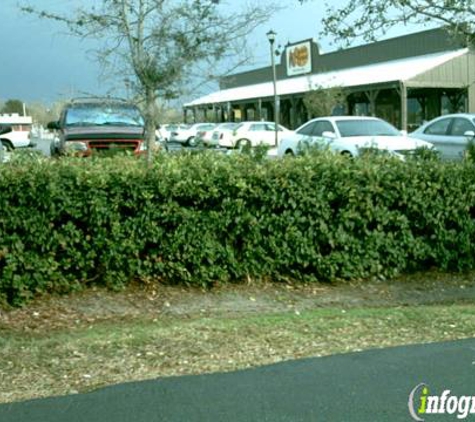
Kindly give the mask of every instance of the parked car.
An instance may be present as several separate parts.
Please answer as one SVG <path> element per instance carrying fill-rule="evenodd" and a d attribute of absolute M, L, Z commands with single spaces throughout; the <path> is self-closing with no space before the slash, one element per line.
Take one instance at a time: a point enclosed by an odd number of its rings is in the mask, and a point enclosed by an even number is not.
<path fill-rule="evenodd" d="M 426 141 L 410 138 L 387 122 L 381 119 L 373 117 L 347 116 L 332 116 L 313 119 L 298 128 L 293 136 L 283 139 L 278 149 L 278 156 L 299 154 L 309 147 L 313 146 L 317 148 L 327 149 L 350 156 L 358 156 L 366 150 L 377 149 L 391 154 L 400 158 L 412 153 L 419 147 L 433 148 L 432 144 Z"/>
<path fill-rule="evenodd" d="M 196 146 L 198 143 L 196 136 L 198 132 L 213 129 L 215 128 L 216 124 L 212 123 L 196 123 L 186 128 L 178 128 L 172 131 L 170 137 L 170 142 L 178 142 L 185 145 L 192 146 Z"/>
<path fill-rule="evenodd" d="M 275 146 L 275 122 L 259 121 L 247 121 L 239 123 L 236 127 L 231 130 L 218 130 L 213 133 L 213 143 L 217 142 L 219 146 L 231 149 L 235 148 L 239 149 L 245 146 L 249 146 L 253 147 L 259 145 Z M 287 137 L 293 134 L 293 132 L 279 124 L 277 133 L 278 139 L 278 143 L 283 137 Z"/>
<path fill-rule="evenodd" d="M 441 159 L 458 160 L 463 159 L 467 145 L 470 140 L 475 140 L 475 114 L 462 113 L 451 114 L 438 117 L 424 124 L 409 135 L 410 137 L 431 142 L 440 153 Z"/>
<path fill-rule="evenodd" d="M 197 135 L 198 142 L 202 142 L 204 146 L 211 147 L 215 147 L 219 146 L 219 137 L 215 137 L 213 136 L 216 131 L 222 132 L 225 131 L 231 131 L 235 130 L 239 123 L 233 122 L 226 122 L 216 125 L 213 129 L 199 131 Z"/>
<path fill-rule="evenodd" d="M 144 139 L 145 127 L 143 116 L 137 106 L 125 100 L 106 98 L 82 98 L 70 101 L 63 108 L 59 121 L 48 123 L 48 129 L 56 130 L 58 134 L 57 138 L 51 142 L 51 155 L 57 155 L 72 154 L 82 156 L 88 156 L 101 153 L 128 152 L 135 154 L 140 154 L 146 151 Z"/>
<path fill-rule="evenodd" d="M 30 137 L 30 133 L 32 126 L 32 117 L 20 115 L 16 112 L 11 114 L 0 114 L 0 127 L 10 127 L 9 131 L 4 133 L 0 133 L 0 141 L 8 151 L 11 151 L 18 148 L 33 147 L 35 146 Z"/>
<path fill-rule="evenodd" d="M 173 124 L 164 124 L 159 126 L 156 131 L 156 135 L 158 140 L 162 142 L 167 142 L 170 140 L 171 134 L 172 132 L 182 130 L 189 128 L 189 125 L 185 124 L 175 124 L 171 123 Z"/>

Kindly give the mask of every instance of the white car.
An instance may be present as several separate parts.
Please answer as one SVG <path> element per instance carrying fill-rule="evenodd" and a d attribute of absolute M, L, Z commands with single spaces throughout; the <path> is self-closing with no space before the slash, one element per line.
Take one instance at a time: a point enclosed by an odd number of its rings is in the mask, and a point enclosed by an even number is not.
<path fill-rule="evenodd" d="M 233 122 L 226 122 L 218 124 L 214 129 L 199 131 L 197 137 L 198 141 L 203 143 L 206 147 L 215 147 L 219 146 L 219 136 L 214 136 L 214 132 L 232 132 L 238 127 L 239 123 Z"/>
<path fill-rule="evenodd" d="M 159 126 L 156 131 L 156 136 L 159 141 L 169 142 L 171 135 L 172 131 L 176 131 L 183 130 L 189 128 L 189 125 L 183 124 L 164 124 Z"/>
<path fill-rule="evenodd" d="M 16 113 L 11 114 L 0 114 L 0 127 L 10 127 L 11 131 L 4 133 L 0 133 L 0 141 L 8 151 L 18 148 L 22 148 L 34 146 L 29 135 L 32 128 L 32 116 L 23 116 Z"/>
<path fill-rule="evenodd" d="M 22 131 L 14 130 L 8 133 L 0 135 L 0 142 L 4 145 L 6 149 L 11 150 L 18 148 L 22 148 L 29 147 L 32 143 L 30 137 L 30 131 Z"/>
<path fill-rule="evenodd" d="M 465 113 L 443 115 L 424 124 L 409 135 L 411 137 L 431 142 L 440 153 L 441 158 L 451 160 L 460 160 L 464 157 L 468 142 L 475 139 L 475 114 Z"/>
<path fill-rule="evenodd" d="M 254 146 L 260 145 L 275 146 L 275 122 L 259 121 L 248 121 L 239 123 L 233 130 L 229 130 L 215 131 L 213 134 L 213 142 L 217 142 L 219 146 L 231 149 L 235 148 L 239 149 L 245 146 L 256 147 Z M 280 124 L 277 132 L 278 144 L 282 138 L 287 137 L 294 133 Z"/>
<path fill-rule="evenodd" d="M 196 146 L 198 143 L 196 136 L 199 131 L 209 130 L 214 128 L 217 125 L 213 123 L 196 123 L 186 128 L 179 128 L 171 132 L 169 142 L 177 142 L 185 145 L 192 146 Z"/>
<path fill-rule="evenodd" d="M 312 147 L 323 149 L 328 149 L 335 152 L 351 156 L 357 156 L 366 150 L 375 149 L 385 151 L 402 159 L 413 152 L 418 148 L 424 147 L 432 149 L 433 145 L 426 141 L 410 138 L 404 133 L 399 131 L 393 126 L 384 120 L 373 117 L 351 116 L 332 116 L 313 119 L 298 128 L 293 136 L 283 139 L 278 149 L 278 156 L 291 155 L 296 155 L 304 152 L 306 148 Z"/>

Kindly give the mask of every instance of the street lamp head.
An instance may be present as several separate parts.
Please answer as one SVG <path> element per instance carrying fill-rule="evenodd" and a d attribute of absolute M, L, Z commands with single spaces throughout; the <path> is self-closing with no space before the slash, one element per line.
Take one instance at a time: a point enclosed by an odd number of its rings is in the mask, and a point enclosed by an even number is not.
<path fill-rule="evenodd" d="M 266 33 L 268 39 L 271 44 L 273 44 L 275 40 L 276 36 L 276 33 L 272 30 L 271 30 L 267 32 L 267 35 Z"/>

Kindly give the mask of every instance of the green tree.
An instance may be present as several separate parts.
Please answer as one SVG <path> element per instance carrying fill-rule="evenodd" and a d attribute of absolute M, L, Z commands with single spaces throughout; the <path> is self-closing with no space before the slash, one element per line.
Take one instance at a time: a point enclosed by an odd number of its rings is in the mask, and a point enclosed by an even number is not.
<path fill-rule="evenodd" d="M 341 6 L 335 6 L 326 1 L 326 10 L 325 17 L 322 22 L 323 26 L 322 34 L 334 34 L 336 38 L 349 44 L 354 38 L 362 38 L 366 41 L 373 41 L 393 27 L 408 24 L 439 26 L 444 26 L 452 33 L 465 38 L 467 42 L 471 44 L 475 43 L 475 9 L 473 0 L 395 0 L 390 2 L 383 0 L 348 0 Z M 311 0 L 297 0 L 301 3 Z"/>
<path fill-rule="evenodd" d="M 312 117 L 327 116 L 331 115 L 336 106 L 345 106 L 346 96 L 344 89 L 340 87 L 322 88 L 324 87 L 317 87 L 309 91 L 304 95 L 303 102 L 308 112 Z"/>
<path fill-rule="evenodd" d="M 22 6 L 22 10 L 42 18 L 58 21 L 66 25 L 71 34 L 85 38 L 93 38 L 101 41 L 97 57 L 108 70 L 118 70 L 121 81 L 127 81 L 128 90 L 133 91 L 136 98 L 141 100 L 146 122 L 146 132 L 148 151 L 148 161 L 151 162 L 152 146 L 155 141 L 155 124 L 159 100 L 173 98 L 180 94 L 183 86 L 198 74 L 205 78 L 215 77 L 213 70 L 217 68 L 217 62 L 227 57 L 237 57 L 233 65 L 246 61 L 245 52 L 249 51 L 245 47 L 246 36 L 259 25 L 267 20 L 275 9 L 272 4 L 265 1 L 256 2 L 244 5 L 228 5 L 220 0 L 99 0 L 91 6 L 83 6 L 69 13 L 60 13 L 39 9 L 29 5 Z"/>
<path fill-rule="evenodd" d="M 10 99 L 6 101 L 1 109 L 1 113 L 9 113 L 7 114 L 17 113 L 21 115 L 23 114 L 24 107 L 22 101 L 17 99 Z"/>

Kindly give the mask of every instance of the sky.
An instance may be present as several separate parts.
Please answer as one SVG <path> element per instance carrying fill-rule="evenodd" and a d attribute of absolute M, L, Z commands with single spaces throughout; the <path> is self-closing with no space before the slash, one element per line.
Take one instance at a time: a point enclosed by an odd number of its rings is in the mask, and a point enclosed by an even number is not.
<path fill-rule="evenodd" d="M 65 28 L 59 24 L 24 14 L 19 10 L 18 3 L 29 2 L 39 9 L 54 10 L 67 7 L 73 10 L 78 4 L 89 3 L 94 0 L 0 0 L 1 34 L 0 40 L 1 52 L 0 79 L 0 101 L 11 99 L 19 99 L 27 103 L 36 102 L 50 104 L 56 101 L 89 94 L 104 95 L 110 87 L 99 65 L 95 62 L 93 52 L 94 45 L 91 41 L 78 39 L 67 34 Z M 312 38 L 318 42 L 324 53 L 337 49 L 338 45 L 333 45 L 330 37 L 319 38 L 320 24 L 324 11 L 323 0 L 313 0 L 300 5 L 297 0 L 284 0 L 292 6 L 276 14 L 265 24 L 254 32 L 249 42 L 255 51 L 254 69 L 269 65 L 269 45 L 265 34 L 272 28 L 277 34 L 277 45 Z M 333 6 L 344 3 L 348 0 L 332 0 Z M 398 30 L 390 32 L 393 36 L 399 35 Z M 401 34 L 408 29 L 399 30 Z"/>

